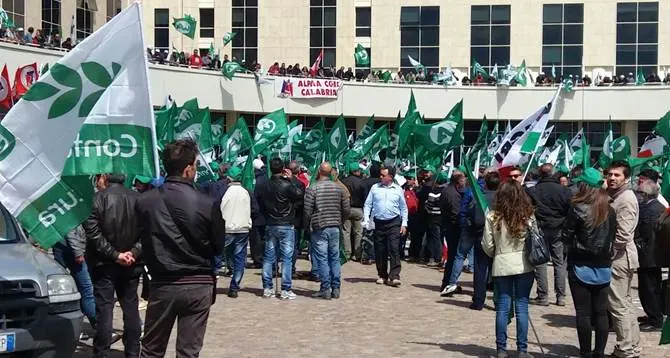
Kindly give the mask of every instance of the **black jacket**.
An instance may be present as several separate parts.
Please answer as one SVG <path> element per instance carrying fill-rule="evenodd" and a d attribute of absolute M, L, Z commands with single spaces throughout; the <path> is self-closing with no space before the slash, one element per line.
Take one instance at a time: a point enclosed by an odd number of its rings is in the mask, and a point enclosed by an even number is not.
<path fill-rule="evenodd" d="M 454 184 L 449 184 L 442 189 L 441 198 L 440 196 L 441 204 L 441 211 L 445 224 L 453 226 L 458 226 L 460 217 L 460 206 L 463 193 L 462 189 L 458 189 Z"/>
<path fill-rule="evenodd" d="M 216 201 L 211 197 L 196 190 L 190 182 L 178 177 L 168 177 L 164 186 L 144 193 L 137 202 L 136 209 L 145 261 L 153 280 L 162 281 L 176 281 L 188 276 L 211 276 L 213 272 L 213 264 L 214 256 L 223 254 L 225 239 L 225 224 Z"/>
<path fill-rule="evenodd" d="M 299 199 L 295 201 L 294 208 L 295 214 L 295 218 L 293 224 L 296 230 L 302 230 L 303 226 L 304 198 L 305 186 L 302 182 L 297 179 L 295 175 L 291 177 L 291 182 L 302 191 L 303 195 L 301 195 Z"/>
<path fill-rule="evenodd" d="M 660 217 L 666 208 L 656 199 L 644 201 L 640 199 L 639 206 L 639 220 L 635 232 L 634 239 L 637 249 L 640 268 L 661 267 L 660 263 L 656 263 L 656 256 L 654 250 L 656 246 L 656 227 Z"/>
<path fill-rule="evenodd" d="M 613 209 L 609 208 L 608 218 L 598 227 L 593 227 L 590 222 L 592 215 L 592 209 L 590 205 L 580 203 L 571 207 L 568 211 L 568 214 L 562 230 L 562 239 L 564 243 L 568 245 L 569 250 L 568 257 L 568 263 L 570 267 L 577 265 L 583 265 L 591 267 L 611 267 L 611 253 L 617 228 L 616 215 Z"/>
<path fill-rule="evenodd" d="M 433 186 L 434 180 L 431 178 L 423 183 L 416 191 L 417 198 L 419 207 L 419 213 L 424 216 L 427 214 L 425 206 L 426 206 L 426 202 L 430 193 L 433 192 Z"/>
<path fill-rule="evenodd" d="M 295 208 L 297 202 L 303 200 L 304 190 L 295 184 L 291 180 L 279 175 L 274 175 L 261 186 L 257 186 L 258 194 L 260 197 L 259 204 L 261 211 L 265 217 L 266 225 L 294 225 L 296 212 Z"/>
<path fill-rule="evenodd" d="M 527 188 L 527 192 L 536 208 L 535 212 L 535 216 L 541 229 L 559 229 L 563 224 L 571 205 L 570 200 L 572 196 L 570 190 L 563 186 L 555 178 L 541 178 L 535 186 Z"/>
<path fill-rule="evenodd" d="M 356 208 L 363 208 L 366 198 L 366 192 L 367 192 L 364 180 L 358 176 L 350 175 L 342 180 L 342 182 L 347 188 L 351 196 L 350 201 L 351 207 Z"/>
<path fill-rule="evenodd" d="M 262 199 L 260 195 L 260 188 L 264 186 L 267 181 L 267 172 L 263 168 L 259 170 L 255 170 L 255 178 L 256 180 L 253 194 L 257 203 L 261 203 Z M 252 225 L 257 227 L 266 225 L 266 220 L 263 212 L 260 209 L 256 219 L 252 221 Z"/>
<path fill-rule="evenodd" d="M 137 226 L 137 219 L 133 212 L 139 193 L 130 190 L 118 183 L 112 183 L 109 187 L 96 193 L 93 199 L 92 211 L 89 217 L 84 223 L 87 239 L 86 257 L 90 265 L 97 266 L 108 264 L 115 264 L 119 254 L 130 250 L 138 261 L 142 253 L 142 248 L 139 238 Z"/>

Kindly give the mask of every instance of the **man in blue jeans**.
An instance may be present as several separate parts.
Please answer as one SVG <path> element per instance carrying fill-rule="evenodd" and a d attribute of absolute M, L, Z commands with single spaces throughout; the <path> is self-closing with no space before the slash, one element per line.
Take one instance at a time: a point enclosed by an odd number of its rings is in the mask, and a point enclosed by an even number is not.
<path fill-rule="evenodd" d="M 249 235 L 252 225 L 252 221 L 257 215 L 258 210 L 255 198 L 249 190 L 241 186 L 242 170 L 237 167 L 232 167 L 225 172 L 229 182 L 221 199 L 220 210 L 225 223 L 225 228 L 226 236 L 225 245 L 228 255 L 233 260 L 232 269 L 233 270 L 228 296 L 232 298 L 237 298 L 240 285 L 244 273 Z"/>
<path fill-rule="evenodd" d="M 331 178 L 332 167 L 327 161 L 320 165 L 316 184 L 307 188 L 304 200 L 304 223 L 309 225 L 312 231 L 311 239 L 314 246 L 314 251 L 321 283 L 320 290 L 311 296 L 328 300 L 332 298 L 338 299 L 340 295 L 340 261 L 339 256 L 340 228 L 345 220 L 350 216 L 350 200 L 345 187 L 334 182 Z"/>
<path fill-rule="evenodd" d="M 266 220 L 265 243 L 263 262 L 262 282 L 264 291 L 262 297 L 271 298 L 276 296 L 273 287 L 273 267 L 277 259 L 277 247 L 282 259 L 282 280 L 280 298 L 284 300 L 293 300 L 297 296 L 291 291 L 292 260 L 295 237 L 294 231 L 295 207 L 296 202 L 303 199 L 304 191 L 293 183 L 291 179 L 293 175 L 291 171 L 285 167 L 281 159 L 275 158 L 270 161 L 271 178 L 256 189 L 261 199 L 259 203 L 260 210 Z"/>

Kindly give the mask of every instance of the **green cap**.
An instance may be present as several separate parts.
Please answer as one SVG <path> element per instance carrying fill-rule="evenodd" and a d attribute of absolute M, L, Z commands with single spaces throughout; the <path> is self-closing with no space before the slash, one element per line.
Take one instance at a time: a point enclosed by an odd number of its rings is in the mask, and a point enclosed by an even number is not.
<path fill-rule="evenodd" d="M 209 163 L 210 168 L 215 172 L 218 171 L 220 166 L 219 163 L 215 162 L 210 162 L 212 163 Z"/>
<path fill-rule="evenodd" d="M 582 174 L 582 175 L 577 178 L 579 182 L 583 183 L 591 187 L 598 188 L 602 187 L 603 181 L 603 177 L 601 173 L 597 169 L 593 168 L 587 168 Z"/>
<path fill-rule="evenodd" d="M 353 162 L 348 164 L 348 169 L 349 173 L 353 173 L 355 171 L 359 171 L 361 170 L 360 166 L 358 162 Z"/>
<path fill-rule="evenodd" d="M 402 172 L 402 176 L 404 177 L 408 177 L 415 178 L 416 176 L 416 170 L 414 169 L 409 169 L 407 170 Z"/>
<path fill-rule="evenodd" d="M 428 164 L 424 166 L 423 167 L 422 169 L 427 172 L 435 173 L 436 172 L 436 168 L 432 165 Z"/>
<path fill-rule="evenodd" d="M 448 181 L 448 172 L 446 171 L 440 171 L 436 176 L 435 180 L 439 183 L 444 183 Z"/>
<path fill-rule="evenodd" d="M 226 173 L 226 176 L 230 178 L 234 181 L 240 181 L 242 177 L 242 170 L 238 167 L 234 167 L 234 166 L 230 168 L 229 168 Z"/>
<path fill-rule="evenodd" d="M 133 183 L 136 181 L 137 181 L 143 184 L 149 184 L 152 182 L 152 178 L 150 177 L 138 175 L 137 174 L 134 178 Z"/>

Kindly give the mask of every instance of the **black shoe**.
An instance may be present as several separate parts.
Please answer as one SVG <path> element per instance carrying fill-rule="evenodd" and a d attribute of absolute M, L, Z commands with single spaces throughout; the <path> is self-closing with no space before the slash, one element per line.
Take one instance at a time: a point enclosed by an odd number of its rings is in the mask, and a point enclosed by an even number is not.
<path fill-rule="evenodd" d="M 651 322 L 647 322 L 649 323 L 644 323 L 640 324 L 640 331 L 645 332 L 660 332 L 662 329 L 662 325 L 657 325 Z"/>
<path fill-rule="evenodd" d="M 238 292 L 236 291 L 230 290 L 229 292 L 228 290 L 227 296 L 231 298 L 238 298 Z"/>
<path fill-rule="evenodd" d="M 484 307 L 483 306 L 475 305 L 473 302 L 469 307 L 469 309 L 480 311 L 483 310 Z"/>
<path fill-rule="evenodd" d="M 312 293 L 312 298 L 321 298 L 326 300 L 330 300 L 332 296 L 330 290 L 326 291 L 319 291 L 313 294 Z"/>
<path fill-rule="evenodd" d="M 334 289 L 333 288 L 331 295 L 333 299 L 339 299 L 340 297 L 340 289 L 338 288 Z"/>
<path fill-rule="evenodd" d="M 532 299 L 531 298 L 530 303 L 534 305 L 545 306 L 550 306 L 548 298 L 544 298 L 536 297 Z"/>
<path fill-rule="evenodd" d="M 650 321 L 650 318 L 647 316 L 641 316 L 643 317 L 638 317 L 637 320 L 639 323 L 645 323 Z"/>

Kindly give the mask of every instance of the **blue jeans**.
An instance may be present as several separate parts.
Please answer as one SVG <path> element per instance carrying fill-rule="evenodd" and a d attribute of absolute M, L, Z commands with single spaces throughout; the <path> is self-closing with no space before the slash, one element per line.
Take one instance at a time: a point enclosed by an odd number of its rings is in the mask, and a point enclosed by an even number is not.
<path fill-rule="evenodd" d="M 319 271 L 319 276 L 321 283 L 321 291 L 326 291 L 332 289 L 340 289 L 340 279 L 341 271 L 339 255 L 340 232 L 338 227 L 330 227 L 320 230 L 316 230 L 312 232 L 311 239 L 314 243 L 314 251 Z"/>
<path fill-rule="evenodd" d="M 58 242 L 52 247 L 54 259 L 60 264 L 69 270 L 76 284 L 81 296 L 80 304 L 82 312 L 88 319 L 92 326 L 95 326 L 96 322 L 96 310 L 93 286 L 86 262 L 85 260 L 80 264 L 76 264 L 73 250 L 65 244 Z"/>
<path fill-rule="evenodd" d="M 309 253 L 311 266 L 310 272 L 313 277 L 319 277 L 320 275 L 319 267 L 318 262 L 316 258 L 315 248 L 315 244 L 313 240 L 312 240 L 310 235 L 309 249 Z"/>
<path fill-rule="evenodd" d="M 474 272 L 474 269 L 476 265 L 475 263 L 474 248 L 470 250 L 467 256 L 468 262 L 467 268 L 472 272 Z"/>
<path fill-rule="evenodd" d="M 477 234 L 473 232 L 467 228 L 464 228 L 461 232 L 453 265 L 449 281 L 449 285 L 454 285 L 457 283 L 460 276 L 462 272 L 464 262 L 469 252 L 472 250 L 475 240 L 478 239 Z"/>
<path fill-rule="evenodd" d="M 273 289 L 273 268 L 277 259 L 278 253 L 282 257 L 282 272 L 281 276 L 282 280 L 281 287 L 282 290 L 290 290 L 292 286 L 291 276 L 292 274 L 292 259 L 295 239 L 293 226 L 289 226 L 267 225 L 265 235 L 265 244 L 263 262 L 262 283 L 264 289 Z"/>
<path fill-rule="evenodd" d="M 230 291 L 239 291 L 242 278 L 244 274 L 247 252 L 247 247 L 249 236 L 249 232 L 245 233 L 236 233 L 226 234 L 225 244 L 228 255 L 233 261 L 232 268 L 232 276 L 230 284 Z"/>
<path fill-rule="evenodd" d="M 517 350 L 520 352 L 527 352 L 528 318 L 528 304 L 530 292 L 534 281 L 534 271 L 522 274 L 507 276 L 499 276 L 493 278 L 495 286 L 498 292 L 498 300 L 496 303 L 496 345 L 497 349 L 506 351 L 507 332 L 508 320 L 509 314 L 512 308 L 512 300 L 514 303 L 514 308 L 516 320 Z"/>

